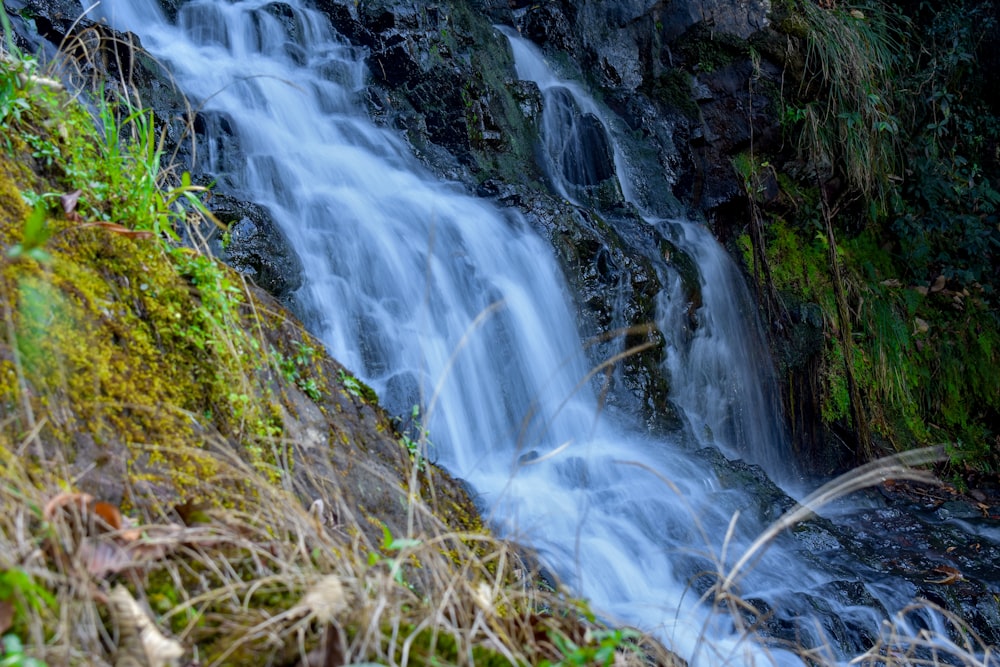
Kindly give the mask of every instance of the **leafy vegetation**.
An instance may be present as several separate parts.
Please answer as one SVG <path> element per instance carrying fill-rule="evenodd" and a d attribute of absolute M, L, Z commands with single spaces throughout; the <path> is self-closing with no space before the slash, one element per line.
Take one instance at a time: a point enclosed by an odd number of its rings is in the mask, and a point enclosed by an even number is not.
<path fill-rule="evenodd" d="M 296 385 L 314 401 L 319 401 L 322 395 L 317 385 L 316 378 L 308 376 L 308 371 L 315 358 L 317 353 L 316 349 L 305 343 L 299 342 L 293 356 L 287 357 L 277 352 L 275 354 L 280 368 L 286 380 Z M 342 382 L 346 374 L 342 374 Z"/>
<path fill-rule="evenodd" d="M 751 230 L 741 240 L 748 266 L 786 301 L 816 303 L 822 311 L 827 335 L 822 365 L 822 418 L 827 424 L 848 423 L 858 436 L 856 461 L 921 444 L 950 442 L 954 469 L 1000 470 L 1000 384 L 992 377 L 999 363 L 1000 319 L 997 315 L 1000 186 L 996 181 L 1000 119 L 979 94 L 990 75 L 976 68 L 976 51 L 995 18 L 990 4 L 957 1 L 915 6 L 907 14 L 890 4 L 870 3 L 829 7 L 807 2 L 793 4 L 782 26 L 807 54 L 793 84 L 784 93 L 783 127 L 795 154 L 745 155 L 737 166 L 753 205 L 765 219 L 762 233 Z M 780 186 L 779 198 L 766 202 L 752 188 L 770 170 Z"/>
<path fill-rule="evenodd" d="M 409 425 L 401 430 L 402 431 L 399 442 L 418 471 L 426 470 L 427 458 L 427 451 L 432 445 L 429 439 L 429 432 L 422 424 L 420 416 L 420 405 L 414 405 L 411 410 Z"/>

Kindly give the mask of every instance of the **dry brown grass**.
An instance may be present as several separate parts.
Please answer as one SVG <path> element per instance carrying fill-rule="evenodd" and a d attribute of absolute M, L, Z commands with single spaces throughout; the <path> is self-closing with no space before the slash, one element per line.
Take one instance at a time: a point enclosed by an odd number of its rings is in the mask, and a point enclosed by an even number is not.
<path fill-rule="evenodd" d="M 421 531 L 407 536 L 384 535 L 382 544 L 371 544 L 345 506 L 309 506 L 291 490 L 278 489 L 235 454 L 219 461 L 228 475 L 249 480 L 259 496 L 240 510 L 206 509 L 181 520 L 177 507 L 150 505 L 114 528 L 97 502 L 76 492 L 67 492 L 66 470 L 58 466 L 27 471 L 8 446 L 0 492 L 0 571 L 22 571 L 30 583 L 9 596 L 14 631 L 29 646 L 30 654 L 50 664 L 116 665 L 138 645 L 153 652 L 152 664 L 179 648 L 195 664 L 336 665 L 370 661 L 385 664 L 536 664 L 563 658 L 552 637 L 565 637 L 585 648 L 598 627 L 585 605 L 539 585 L 520 548 L 481 533 L 458 533 L 441 524 L 434 508 L 418 500 L 411 506 Z M 119 586 L 127 588 L 138 602 L 142 616 L 117 611 L 113 599 Z M 129 639 L 147 625 L 159 629 L 138 643 Z M 329 480 L 311 480 L 311 486 L 328 486 Z M 646 642 L 646 652 L 653 656 L 655 643 Z"/>

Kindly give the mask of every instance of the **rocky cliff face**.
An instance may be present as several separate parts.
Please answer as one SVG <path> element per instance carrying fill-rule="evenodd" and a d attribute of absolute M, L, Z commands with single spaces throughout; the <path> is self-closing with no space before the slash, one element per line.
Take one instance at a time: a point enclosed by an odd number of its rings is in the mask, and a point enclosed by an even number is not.
<path fill-rule="evenodd" d="M 636 212 L 622 202 L 609 151 L 591 150 L 597 158 L 581 175 L 566 175 L 591 210 L 579 210 L 551 196 L 537 165 L 540 95 L 534 84 L 517 80 L 507 43 L 490 24 L 511 25 L 544 48 L 569 76 L 585 80 L 598 89 L 634 139 L 627 148 L 641 204 L 664 215 L 675 215 L 688 208 L 709 216 L 737 203 L 742 192 L 727 156 L 741 149 L 748 139 L 750 119 L 731 129 L 725 111 L 742 104 L 741 76 L 750 68 L 734 66 L 696 86 L 671 53 L 670 45 L 702 24 L 689 17 L 714 12 L 727 31 L 719 39 L 736 40 L 766 23 L 763 6 L 746 9 L 744 19 L 720 6 L 692 8 L 683 20 L 657 3 L 547 3 L 457 2 L 418 6 L 388 1 L 360 3 L 319 2 L 335 27 L 356 44 L 369 48 L 372 77 L 369 96 L 373 117 L 406 133 L 417 154 L 440 175 L 463 182 L 478 194 L 520 209 L 540 232 L 551 240 L 575 289 L 585 338 L 608 340 L 613 330 L 652 322 L 653 296 L 661 289 L 649 260 L 668 243 L 640 222 Z M 662 335 L 654 330 L 644 336 L 653 348 L 628 358 L 612 379 L 608 395 L 610 403 L 639 413 L 655 428 L 677 428 L 680 424 L 668 399 L 669 385 L 658 367 L 662 357 Z M 591 347 L 595 366 L 621 349 L 621 339 Z M 612 300 L 623 296 L 627 304 L 624 315 L 616 317 Z"/>

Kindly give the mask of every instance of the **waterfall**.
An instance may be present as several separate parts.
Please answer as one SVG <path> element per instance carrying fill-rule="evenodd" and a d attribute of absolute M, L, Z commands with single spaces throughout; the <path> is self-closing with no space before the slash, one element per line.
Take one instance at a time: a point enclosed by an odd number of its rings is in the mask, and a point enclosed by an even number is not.
<path fill-rule="evenodd" d="M 699 665 L 801 663 L 793 654 L 773 647 L 767 652 L 740 635 L 732 619 L 697 602 L 699 574 L 726 566 L 716 561 L 745 547 L 773 515 L 770 501 L 720 483 L 710 458 L 602 414 L 585 378 L 588 371 L 566 286 L 552 252 L 516 211 L 496 208 L 427 173 L 396 134 L 369 121 L 363 103 L 366 81 L 363 52 L 333 32 L 324 17 L 299 0 L 287 0 L 279 17 L 265 0 L 197 0 L 181 5 L 175 25 L 168 22 L 151 1 L 106 0 L 97 11 L 117 28 L 137 32 L 146 48 L 165 64 L 202 115 L 226 119 L 227 143 L 210 141 L 209 168 L 229 187 L 269 209 L 304 263 L 305 284 L 294 296 L 299 315 L 333 355 L 375 389 L 392 411 L 405 412 L 417 404 L 434 446 L 428 456 L 472 484 L 497 532 L 534 546 L 552 569 L 606 616 L 656 632 L 670 648 Z M 672 374 L 692 374 L 676 399 L 707 438 L 737 452 L 740 440 L 778 443 L 773 417 L 755 433 L 746 413 L 768 408 L 736 402 L 751 393 L 753 381 L 731 370 L 761 352 L 736 344 L 747 317 L 732 294 L 742 288 L 705 231 L 682 221 L 650 219 L 700 263 L 705 294 L 698 330 L 672 353 Z M 769 602 L 789 622 L 815 612 L 804 591 L 820 590 L 857 565 L 823 568 L 782 541 L 740 582 L 742 594 Z M 562 122 L 577 123 L 585 140 L 577 146 L 549 145 L 571 182 L 586 183 L 608 175 L 578 161 L 596 145 L 620 163 L 619 148 L 597 134 L 598 109 L 573 110 L 587 97 L 568 88 L 561 98 Z M 665 272 L 660 326 L 678 327 L 676 286 Z M 858 623 L 877 628 L 875 611 L 861 609 Z"/>

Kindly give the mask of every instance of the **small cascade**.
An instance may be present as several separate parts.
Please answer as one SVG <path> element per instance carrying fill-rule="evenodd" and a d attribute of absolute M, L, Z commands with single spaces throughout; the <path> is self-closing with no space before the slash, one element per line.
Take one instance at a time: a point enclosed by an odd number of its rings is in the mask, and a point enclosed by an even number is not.
<path fill-rule="evenodd" d="M 657 326 L 670 334 L 664 365 L 672 380 L 672 398 L 691 422 L 695 436 L 703 446 L 718 446 L 729 455 L 741 457 L 762 466 L 776 482 L 794 482 L 794 458 L 782 423 L 780 402 L 773 365 L 753 300 L 734 262 L 704 226 L 684 221 L 651 220 L 662 232 L 693 259 L 698 268 L 701 305 L 693 313 L 676 272 L 670 276 L 670 287 L 659 294 Z"/>
<path fill-rule="evenodd" d="M 753 301 L 735 264 L 706 228 L 692 221 L 663 219 L 644 211 L 645 221 L 692 259 L 698 270 L 698 303 L 693 305 L 679 274 L 667 258 L 655 258 L 662 283 L 669 287 L 660 294 L 658 324 L 669 344 L 663 368 L 672 381 L 672 400 L 686 414 L 699 445 L 720 447 L 726 453 L 763 466 L 777 480 L 791 479 L 792 455 L 783 427 L 773 366 Z M 626 201 L 640 208 L 630 177 L 623 168 L 626 163 L 603 111 L 578 83 L 561 80 L 550 70 L 539 50 L 510 28 L 498 27 L 511 41 L 519 77 L 537 83 L 544 99 L 541 131 L 547 172 L 556 192 L 581 206 L 593 201 L 586 189 L 614 178 Z"/>

